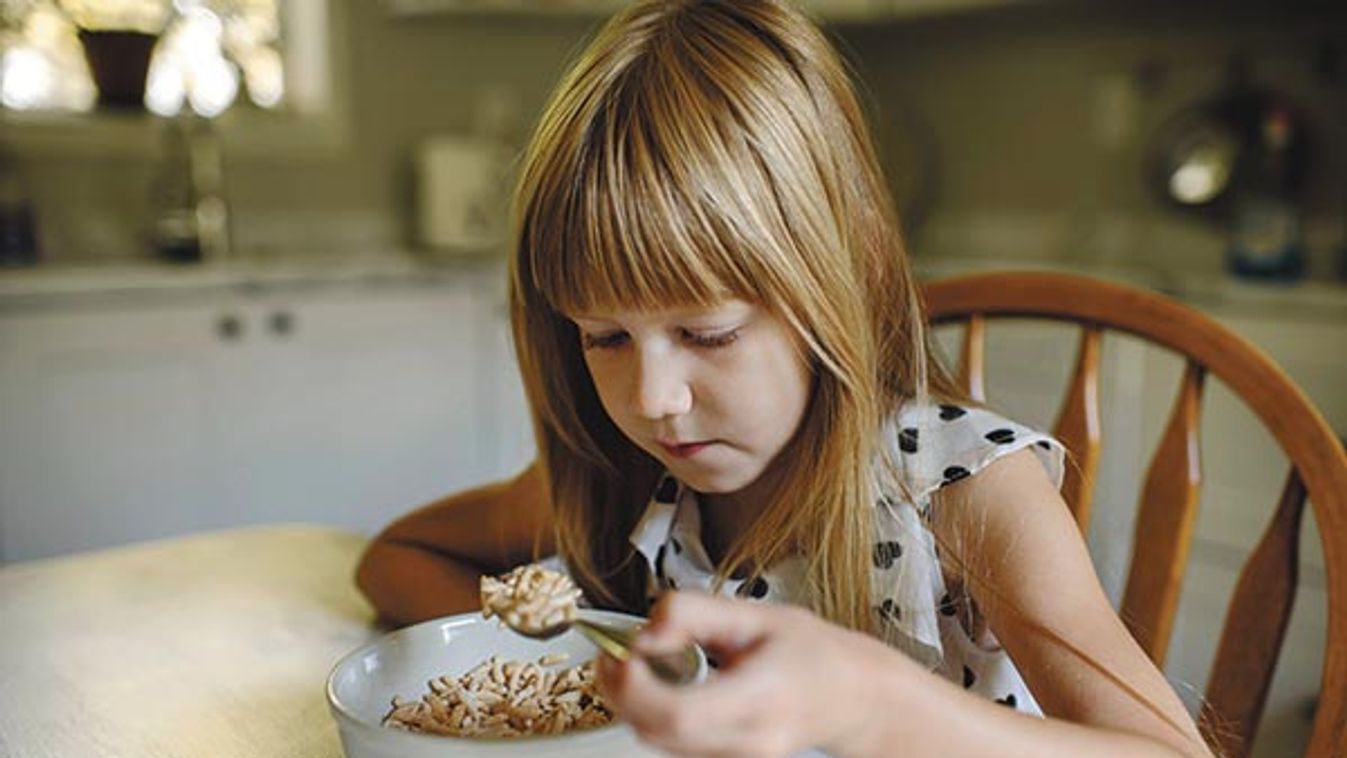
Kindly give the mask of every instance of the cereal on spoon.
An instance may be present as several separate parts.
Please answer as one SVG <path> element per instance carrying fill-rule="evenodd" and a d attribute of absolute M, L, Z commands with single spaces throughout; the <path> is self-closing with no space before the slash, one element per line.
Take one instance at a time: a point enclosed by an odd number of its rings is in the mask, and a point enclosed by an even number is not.
<path fill-rule="evenodd" d="M 487 618 L 498 617 L 511 628 L 529 634 L 536 634 L 561 623 L 573 621 L 578 616 L 578 603 L 582 594 L 567 575 L 547 569 L 537 564 L 528 564 L 516 568 L 499 578 L 483 576 L 480 587 L 483 615 Z"/>

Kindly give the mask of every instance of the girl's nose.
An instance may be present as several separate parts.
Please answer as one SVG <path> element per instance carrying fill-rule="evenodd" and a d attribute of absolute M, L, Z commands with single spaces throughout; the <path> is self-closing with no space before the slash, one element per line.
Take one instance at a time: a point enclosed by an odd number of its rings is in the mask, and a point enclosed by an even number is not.
<path fill-rule="evenodd" d="M 633 404 L 635 412 L 646 419 L 656 420 L 685 414 L 690 411 L 692 403 L 692 391 L 676 360 L 667 359 L 661 360 L 642 357 L 638 365 Z"/>

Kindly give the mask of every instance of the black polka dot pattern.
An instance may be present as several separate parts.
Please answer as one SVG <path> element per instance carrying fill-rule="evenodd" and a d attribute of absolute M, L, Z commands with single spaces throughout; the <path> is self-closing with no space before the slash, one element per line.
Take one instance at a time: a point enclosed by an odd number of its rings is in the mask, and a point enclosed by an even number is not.
<path fill-rule="evenodd" d="M 674 504 L 678 488 L 677 480 L 670 476 L 666 476 L 660 484 L 654 498 L 655 502 L 666 504 Z"/>
<path fill-rule="evenodd" d="M 654 564 L 655 575 L 661 580 L 666 579 L 664 566 L 666 555 L 666 546 L 661 545 L 657 552 Z"/>
<path fill-rule="evenodd" d="M 675 554 L 680 554 L 683 552 L 683 548 L 680 542 L 675 538 L 671 538 L 670 543 L 672 547 Z"/>
<path fill-rule="evenodd" d="M 1015 434 L 1013 430 L 1004 428 L 1000 428 L 987 433 L 984 438 L 999 445 L 1009 444 L 1015 441 Z"/>
<path fill-rule="evenodd" d="M 885 598 L 880 605 L 874 608 L 882 620 L 896 623 L 900 621 L 902 616 L 901 609 L 893 599 L 889 598 Z"/>
<path fill-rule="evenodd" d="M 966 690 L 970 688 L 977 682 L 977 675 L 966 665 L 962 667 L 963 677 L 963 686 Z"/>
<path fill-rule="evenodd" d="M 1045 450 L 1051 450 L 1052 448 L 1051 444 L 1044 440 L 1038 440 L 1035 444 L 1039 447 Z"/>
<path fill-rule="evenodd" d="M 949 594 L 944 594 L 939 602 L 938 609 L 942 615 L 951 617 L 957 615 L 957 604 Z"/>
<path fill-rule="evenodd" d="M 886 570 L 892 568 L 894 563 L 902 554 L 902 548 L 899 542 L 893 541 L 885 541 L 874 544 L 872 555 L 872 560 L 875 567 L 881 569 Z"/>
<path fill-rule="evenodd" d="M 768 594 L 769 588 L 767 581 L 763 577 L 759 576 L 749 581 L 742 583 L 736 590 L 736 594 L 740 597 L 744 597 L 757 600 L 764 598 Z"/>
<path fill-rule="evenodd" d="M 969 470 L 961 466 L 951 466 L 944 469 L 942 476 L 942 480 L 941 487 L 947 486 L 968 477 L 970 474 Z"/>
<path fill-rule="evenodd" d="M 1016 708 L 1017 700 L 1015 694 L 1011 693 L 1002 698 L 998 698 L 994 701 L 999 705 L 1007 706 L 1012 709 Z"/>
<path fill-rule="evenodd" d="M 961 407 L 954 405 L 943 404 L 939 406 L 939 418 L 944 421 L 953 421 L 966 415 L 967 411 Z"/>
<path fill-rule="evenodd" d="M 910 454 L 914 454 L 918 452 L 918 445 L 919 429 L 910 427 L 901 430 L 898 438 L 900 450 L 905 453 Z"/>

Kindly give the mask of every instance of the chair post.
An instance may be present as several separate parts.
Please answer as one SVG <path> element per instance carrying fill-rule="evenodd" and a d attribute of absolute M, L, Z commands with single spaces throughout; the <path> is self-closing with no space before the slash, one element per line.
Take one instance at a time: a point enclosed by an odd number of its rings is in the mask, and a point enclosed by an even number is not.
<path fill-rule="evenodd" d="M 1211 745 L 1218 746 L 1226 758 L 1243 758 L 1249 754 L 1265 704 L 1289 621 L 1298 582 L 1300 531 L 1306 490 L 1297 470 L 1292 466 L 1273 517 L 1242 571 L 1227 611 L 1200 716 L 1200 727 Z"/>
<path fill-rule="evenodd" d="M 968 393 L 969 397 L 978 402 L 986 402 L 985 381 L 985 319 L 981 314 L 972 314 L 967 321 L 962 346 L 960 366 L 960 384 Z"/>
<path fill-rule="evenodd" d="M 1101 448 L 1102 426 L 1098 397 L 1100 356 L 1103 330 L 1098 325 L 1088 324 L 1082 328 L 1077 354 L 1077 360 L 1070 386 L 1061 406 L 1054 429 L 1054 435 L 1063 443 L 1069 454 L 1062 487 L 1062 493 L 1082 533 L 1087 532 L 1091 514 L 1092 501 Z"/>
<path fill-rule="evenodd" d="M 1176 612 L 1196 515 L 1201 477 L 1198 435 L 1204 368 L 1191 360 L 1187 365 L 1166 431 L 1153 457 L 1142 493 L 1136 524 L 1131 565 L 1120 614 L 1134 636 L 1158 667 L 1163 665 Z"/>

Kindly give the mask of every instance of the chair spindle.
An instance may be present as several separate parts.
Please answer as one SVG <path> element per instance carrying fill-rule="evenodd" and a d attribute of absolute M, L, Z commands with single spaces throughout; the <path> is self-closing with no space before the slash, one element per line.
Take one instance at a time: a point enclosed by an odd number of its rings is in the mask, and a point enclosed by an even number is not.
<path fill-rule="evenodd" d="M 985 320 L 982 314 L 973 314 L 967 320 L 962 347 L 960 366 L 960 383 L 972 399 L 979 402 L 986 402 L 984 371 L 985 351 Z"/>
<path fill-rule="evenodd" d="M 1307 492 L 1297 470 L 1292 466 L 1273 517 L 1243 569 L 1229 604 L 1199 722 L 1210 743 L 1219 747 L 1226 758 L 1245 758 L 1249 753 L 1265 704 L 1291 613 L 1298 580 L 1300 531 Z"/>
<path fill-rule="evenodd" d="M 1054 434 L 1065 446 L 1069 453 L 1063 482 L 1062 493 L 1073 514 L 1082 533 L 1087 531 L 1090 518 L 1092 500 L 1101 447 L 1101 419 L 1098 399 L 1100 355 L 1103 329 L 1096 325 L 1088 325 L 1082 328 L 1077 354 L 1077 360 L 1070 385 L 1057 418 Z"/>
<path fill-rule="evenodd" d="M 1131 565 L 1121 609 L 1121 616 L 1134 636 L 1157 666 L 1163 665 L 1176 612 L 1197 509 L 1201 476 L 1198 437 L 1202 389 L 1205 372 L 1202 366 L 1190 361 L 1186 367 L 1167 427 L 1151 461 L 1138 509 Z"/>

